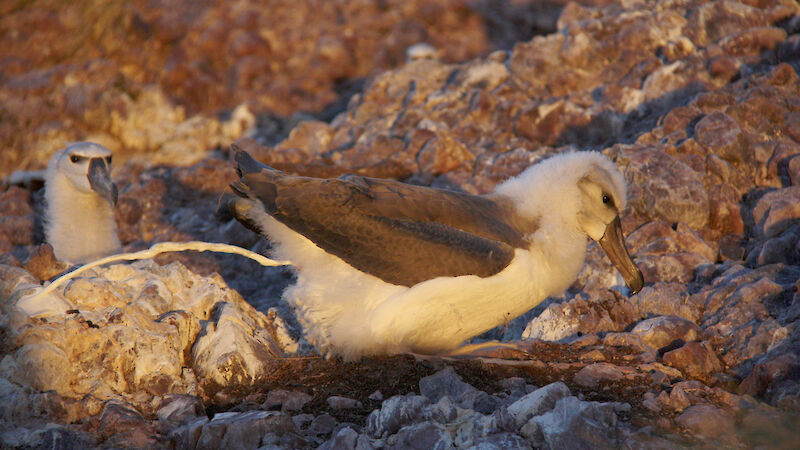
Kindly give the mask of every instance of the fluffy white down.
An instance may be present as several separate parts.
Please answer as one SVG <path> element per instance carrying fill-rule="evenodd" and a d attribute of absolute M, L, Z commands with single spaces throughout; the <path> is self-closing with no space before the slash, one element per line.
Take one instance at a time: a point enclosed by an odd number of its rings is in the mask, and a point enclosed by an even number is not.
<path fill-rule="evenodd" d="M 486 278 L 476 276 L 440 277 L 409 287 L 393 285 L 355 269 L 339 258 L 327 253 L 306 238 L 265 214 L 260 202 L 254 202 L 251 215 L 276 245 L 275 256 L 293 261 L 298 273 L 297 283 L 284 293 L 284 299 L 292 305 L 309 341 L 323 354 L 351 359 L 370 354 L 393 354 L 403 352 L 435 353 L 455 349 L 465 340 L 521 315 L 549 296 L 560 294 L 573 282 L 583 264 L 588 243 L 586 233 L 580 229 L 576 216 L 580 203 L 577 182 L 593 165 L 600 165 L 611 174 L 615 197 L 625 204 L 625 182 L 613 163 L 598 153 L 581 152 L 558 155 L 530 168 L 499 186 L 495 192 L 512 198 L 522 214 L 539 219 L 539 228 L 530 238 L 530 249 L 517 249 L 512 263 L 497 275 Z"/>
<path fill-rule="evenodd" d="M 81 143 L 60 150 L 51 157 L 45 174 L 45 229 L 46 239 L 53 247 L 55 256 L 60 260 L 76 264 L 81 264 L 119 252 L 121 247 L 112 208 L 107 200 L 92 190 L 86 177 L 86 171 L 79 173 L 69 170 L 67 152 L 79 144 L 81 153 L 88 158 L 110 156 L 110 151 L 96 144 Z"/>

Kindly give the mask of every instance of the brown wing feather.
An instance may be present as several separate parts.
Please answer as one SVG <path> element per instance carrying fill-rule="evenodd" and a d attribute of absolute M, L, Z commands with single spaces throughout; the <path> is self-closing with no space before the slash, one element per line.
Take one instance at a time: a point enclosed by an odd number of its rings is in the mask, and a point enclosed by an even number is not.
<path fill-rule="evenodd" d="M 339 257 L 354 267 L 390 283 L 408 286 L 436 277 L 474 274 L 483 277 L 494 275 L 508 265 L 514 256 L 514 247 L 524 246 L 524 232 L 518 226 L 523 223 L 502 200 L 403 184 L 395 181 L 348 176 L 337 179 L 322 179 L 294 176 L 263 166 L 254 166 L 247 160 L 240 162 L 241 183 L 234 183 L 234 190 L 241 195 L 259 199 L 269 214 L 327 251 Z"/>

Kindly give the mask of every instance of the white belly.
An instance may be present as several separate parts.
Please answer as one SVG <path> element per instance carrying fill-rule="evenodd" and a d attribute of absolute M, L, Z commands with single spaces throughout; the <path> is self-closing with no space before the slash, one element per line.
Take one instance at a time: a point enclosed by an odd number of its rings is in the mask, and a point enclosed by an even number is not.
<path fill-rule="evenodd" d="M 260 224 L 277 245 L 275 257 L 292 261 L 298 272 L 297 284 L 284 291 L 284 299 L 293 307 L 299 321 L 305 330 L 306 338 L 323 355 L 339 355 L 348 360 L 371 354 L 392 354 L 404 352 L 433 353 L 455 349 L 465 340 L 517 317 L 538 304 L 546 297 L 562 292 L 575 277 L 583 262 L 583 256 L 562 273 L 553 274 L 554 261 L 546 261 L 541 253 L 518 249 L 510 265 L 492 277 L 482 278 L 473 275 L 432 279 L 410 287 L 392 285 L 356 269 L 337 257 L 325 252 L 306 238 L 263 213 L 259 218 Z"/>

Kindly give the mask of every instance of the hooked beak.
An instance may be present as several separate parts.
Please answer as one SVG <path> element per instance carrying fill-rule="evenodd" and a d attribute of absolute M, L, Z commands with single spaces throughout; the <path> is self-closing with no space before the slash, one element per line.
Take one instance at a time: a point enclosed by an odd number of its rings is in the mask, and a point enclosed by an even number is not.
<path fill-rule="evenodd" d="M 614 265 L 622 275 L 626 284 L 631 289 L 631 294 L 635 294 L 639 292 L 643 285 L 643 274 L 633 262 L 624 243 L 619 216 L 617 216 L 607 227 L 603 236 L 598 242 L 609 258 Z"/>
<path fill-rule="evenodd" d="M 111 181 L 108 168 L 103 158 L 93 158 L 90 162 L 87 177 L 93 190 L 103 197 L 107 199 L 112 206 L 116 206 L 118 195 L 118 191 L 116 185 Z"/>

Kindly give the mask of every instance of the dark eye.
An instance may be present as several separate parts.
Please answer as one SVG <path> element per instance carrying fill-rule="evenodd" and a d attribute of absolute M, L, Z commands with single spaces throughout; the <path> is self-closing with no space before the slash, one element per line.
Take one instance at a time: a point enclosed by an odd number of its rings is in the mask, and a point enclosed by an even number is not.
<path fill-rule="evenodd" d="M 106 163 L 110 166 L 112 162 L 112 156 L 109 156 L 105 158 Z"/>
<path fill-rule="evenodd" d="M 602 197 L 602 200 L 604 204 L 609 204 L 611 200 L 609 196 L 606 194 L 605 193 Z"/>
<path fill-rule="evenodd" d="M 81 161 L 82 159 L 80 156 L 76 155 L 71 155 L 70 157 L 70 161 L 73 163 L 77 163 Z"/>

